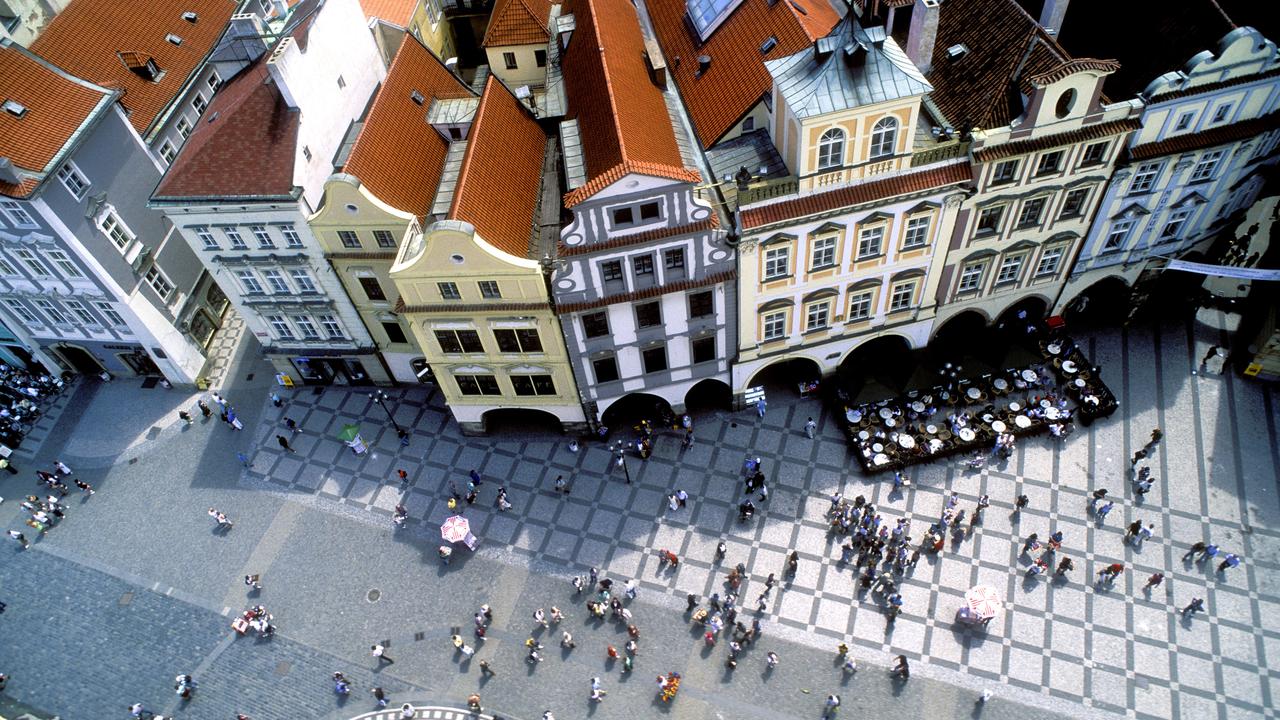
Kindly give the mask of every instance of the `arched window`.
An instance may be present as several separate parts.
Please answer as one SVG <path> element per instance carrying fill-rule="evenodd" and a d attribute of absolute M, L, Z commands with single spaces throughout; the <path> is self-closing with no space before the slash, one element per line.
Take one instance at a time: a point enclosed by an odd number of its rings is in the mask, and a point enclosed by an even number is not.
<path fill-rule="evenodd" d="M 843 154 L 845 135 L 842 129 L 832 128 L 820 135 L 818 150 L 818 170 L 824 170 L 839 167 L 843 164 Z"/>
<path fill-rule="evenodd" d="M 871 158 L 885 157 L 893 154 L 896 144 L 896 137 L 898 122 L 894 117 L 886 117 L 877 122 L 873 127 L 871 138 L 871 145 L 870 154 Z"/>

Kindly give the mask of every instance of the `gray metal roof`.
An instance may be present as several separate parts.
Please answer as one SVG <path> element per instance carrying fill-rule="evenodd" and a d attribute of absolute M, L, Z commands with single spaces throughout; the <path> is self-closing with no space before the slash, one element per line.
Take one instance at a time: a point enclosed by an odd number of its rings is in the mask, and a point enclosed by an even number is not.
<path fill-rule="evenodd" d="M 454 193 L 459 176 L 467 144 L 465 140 L 451 142 L 443 165 L 441 178 L 430 214 L 434 217 L 443 217 L 447 215 L 452 205 Z"/>
<path fill-rule="evenodd" d="M 751 173 L 754 179 L 769 179 L 788 176 L 789 172 L 783 160 L 773 144 L 767 131 L 760 129 L 718 144 L 704 153 L 717 181 L 732 183 L 735 174 L 744 166 Z"/>
<path fill-rule="evenodd" d="M 804 118 L 929 93 L 932 87 L 892 38 L 887 36 L 882 27 L 862 28 L 850 13 L 827 36 L 818 40 L 816 45 L 784 58 L 766 61 L 765 65 L 788 106 L 797 117 Z"/>
<path fill-rule="evenodd" d="M 470 123 L 478 107 L 480 101 L 480 97 L 465 97 L 461 98 L 433 98 L 427 113 L 427 122 L 432 125 L 457 125 Z"/>
<path fill-rule="evenodd" d="M 561 121 L 560 126 L 560 141 L 563 151 L 563 159 L 566 176 L 566 190 L 574 190 L 587 182 L 587 176 L 579 126 L 577 119 Z"/>
<path fill-rule="evenodd" d="M 551 38 L 547 46 L 547 73 L 545 87 L 542 92 L 535 94 L 536 113 L 539 118 L 563 118 L 567 111 L 567 102 L 561 66 L 561 52 L 558 38 L 560 33 L 567 30 L 571 31 L 575 26 L 573 14 L 560 15 L 562 5 L 553 5 L 550 18 Z"/>

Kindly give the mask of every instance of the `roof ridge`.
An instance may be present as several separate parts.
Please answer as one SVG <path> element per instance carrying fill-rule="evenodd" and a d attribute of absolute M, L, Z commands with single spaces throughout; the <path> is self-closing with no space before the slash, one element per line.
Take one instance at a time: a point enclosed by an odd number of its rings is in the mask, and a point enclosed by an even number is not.
<path fill-rule="evenodd" d="M 594 0 L 583 0 L 589 6 L 592 28 L 592 34 L 599 56 L 599 60 L 610 109 L 609 116 L 618 143 L 619 153 L 624 165 L 627 161 L 627 150 L 623 130 L 618 117 L 618 103 L 615 95 L 606 54 L 601 40 L 599 23 Z"/>
<path fill-rule="evenodd" d="M 527 13 L 537 22 L 540 27 L 549 32 L 548 18 L 539 18 L 536 12 L 529 5 L 527 0 L 517 0 Z M 555 4 L 553 0 L 550 4 Z"/>
<path fill-rule="evenodd" d="M 454 191 L 447 217 L 451 219 L 455 218 L 463 193 L 464 187 L 470 173 L 472 155 L 476 152 L 480 143 L 468 141 L 460 166 L 458 177 L 454 185 Z M 496 76 L 491 74 L 487 78 L 468 133 L 470 139 L 478 138 L 481 125 L 485 118 L 484 112 L 490 99 L 489 89 L 493 83 L 498 82 Z"/>

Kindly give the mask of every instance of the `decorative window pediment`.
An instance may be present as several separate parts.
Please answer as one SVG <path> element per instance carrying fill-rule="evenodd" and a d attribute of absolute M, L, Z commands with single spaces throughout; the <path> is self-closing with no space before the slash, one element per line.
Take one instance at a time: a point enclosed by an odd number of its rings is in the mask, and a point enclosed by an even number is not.
<path fill-rule="evenodd" d="M 758 313 L 766 313 L 793 307 L 794 301 L 789 298 L 782 298 L 769 301 L 759 306 L 757 310 Z"/>
<path fill-rule="evenodd" d="M 831 288 L 824 288 L 815 291 L 803 297 L 802 302 L 806 304 L 817 301 L 834 297 L 838 295 L 838 290 Z"/>
<path fill-rule="evenodd" d="M 917 268 L 913 269 L 905 270 L 891 276 L 890 281 L 892 283 L 896 283 L 904 280 L 908 280 L 914 278 L 924 277 L 926 273 L 923 269 Z"/>
<path fill-rule="evenodd" d="M 1145 215 L 1151 214 L 1147 209 L 1136 203 L 1134 203 L 1127 206 L 1118 213 L 1112 216 L 1111 220 L 1124 219 L 1132 220 Z"/>
<path fill-rule="evenodd" d="M 761 241 L 759 246 L 764 247 L 785 242 L 794 242 L 798 239 L 797 236 L 784 233 L 778 233 Z"/>
<path fill-rule="evenodd" d="M 839 233 L 843 233 L 846 228 L 846 226 L 831 222 L 827 222 L 817 228 L 816 228 L 809 233 L 810 236 L 814 236 L 826 234 L 834 232 Z"/>

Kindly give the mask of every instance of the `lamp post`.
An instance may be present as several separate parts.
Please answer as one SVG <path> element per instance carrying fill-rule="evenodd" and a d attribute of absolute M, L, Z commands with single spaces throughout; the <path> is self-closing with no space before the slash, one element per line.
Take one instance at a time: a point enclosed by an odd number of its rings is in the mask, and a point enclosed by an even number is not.
<path fill-rule="evenodd" d="M 396 421 L 392 413 L 385 403 L 388 398 L 384 390 L 375 390 L 371 397 L 375 403 L 381 407 L 387 415 L 390 421 L 397 431 L 397 435 L 402 444 L 407 444 L 407 438 L 408 434 Z"/>
<path fill-rule="evenodd" d="M 625 452 L 623 444 L 620 441 L 617 446 L 617 453 L 618 463 L 623 468 L 626 484 L 633 484 L 629 473 L 629 468 L 625 458 Z"/>

